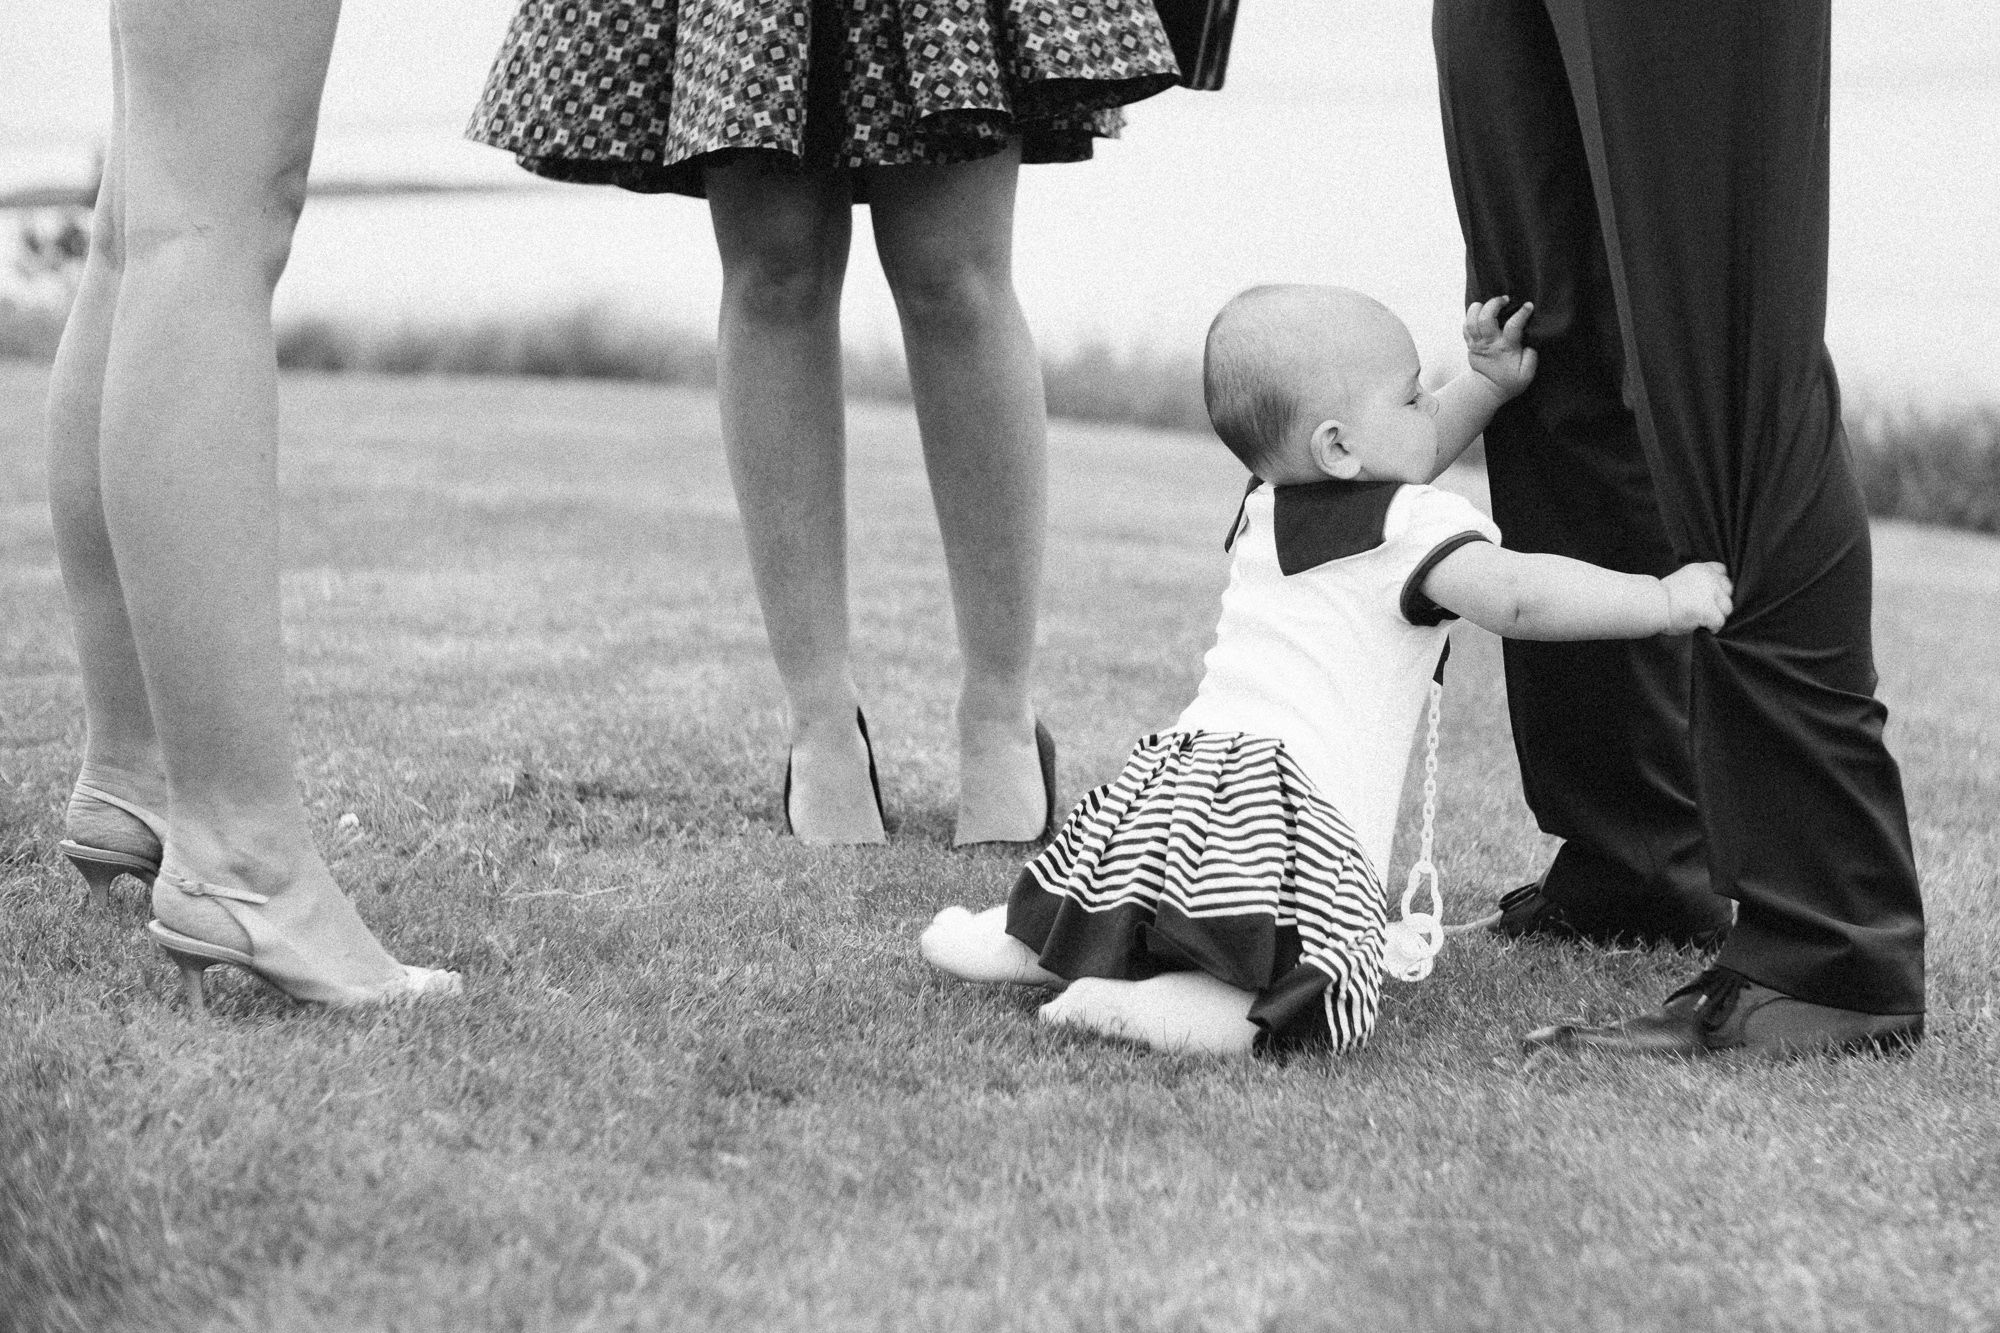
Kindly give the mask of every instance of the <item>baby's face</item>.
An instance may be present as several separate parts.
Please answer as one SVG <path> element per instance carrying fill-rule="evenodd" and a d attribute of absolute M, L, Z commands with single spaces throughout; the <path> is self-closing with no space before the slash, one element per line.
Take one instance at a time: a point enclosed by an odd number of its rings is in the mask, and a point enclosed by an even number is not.
<path fill-rule="evenodd" d="M 1280 484 L 1316 481 L 1334 475 L 1313 452 L 1312 431 L 1321 422 L 1338 422 L 1338 441 L 1358 470 L 1345 474 L 1354 480 L 1426 483 L 1434 475 L 1438 450 L 1437 401 L 1419 382 L 1420 359 L 1406 329 L 1385 311 L 1369 327 L 1349 328 L 1321 345 L 1326 364 L 1301 366 L 1301 423 L 1283 456 L 1273 460 L 1265 479 Z"/>
<path fill-rule="evenodd" d="M 1408 333 L 1399 327 L 1395 339 L 1383 339 L 1346 372 L 1349 388 L 1343 408 L 1341 440 L 1362 465 L 1359 479 L 1418 483 L 1429 482 L 1435 473 L 1438 449 L 1437 399 L 1419 383 L 1420 361 Z"/>

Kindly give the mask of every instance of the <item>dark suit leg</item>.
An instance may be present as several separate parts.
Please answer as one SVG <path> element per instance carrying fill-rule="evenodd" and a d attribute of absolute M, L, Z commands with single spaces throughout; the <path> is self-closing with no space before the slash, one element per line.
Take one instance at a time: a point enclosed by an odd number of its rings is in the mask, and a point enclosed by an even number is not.
<path fill-rule="evenodd" d="M 1736 582 L 1736 611 L 1721 634 L 1694 636 L 1692 748 L 1715 885 L 1742 905 L 1720 961 L 1771 988 L 1819 1004 L 1888 1015 L 1923 1010 L 1923 919 L 1899 774 L 1882 741 L 1883 707 L 1874 698 L 1868 524 L 1848 464 L 1832 368 L 1823 343 L 1827 267 L 1829 6 L 1826 0 L 1741 5 L 1703 0 L 1546 0 L 1584 137 L 1618 310 L 1637 421 L 1674 551 L 1689 559 L 1724 561 Z"/>
<path fill-rule="evenodd" d="M 1527 335 L 1541 356 L 1537 382 L 1497 414 L 1484 436 L 1495 517 L 1510 549 L 1556 553 L 1627 572 L 1662 575 L 1678 566 L 1660 518 L 1633 412 L 1623 398 L 1624 353 L 1586 154 L 1556 35 L 1539 0 L 1437 0 L 1434 23 L 1447 154 L 1467 249 L 1468 301 L 1506 293 L 1537 304 Z M 1689 644 L 1684 638 L 1578 643 L 1507 642 L 1504 649 L 1509 707 L 1525 797 L 1542 830 L 1565 839 L 1541 886 L 1573 926 L 1595 937 L 1689 939 L 1727 926 L 1731 905 L 1712 893 L 1696 810 L 1687 735 Z"/>

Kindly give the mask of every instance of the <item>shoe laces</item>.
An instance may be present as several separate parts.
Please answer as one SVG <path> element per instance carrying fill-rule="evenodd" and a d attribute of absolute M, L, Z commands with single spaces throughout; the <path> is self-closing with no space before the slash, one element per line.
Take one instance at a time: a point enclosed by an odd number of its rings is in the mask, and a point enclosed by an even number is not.
<path fill-rule="evenodd" d="M 1712 1033 L 1720 1027 L 1734 1007 L 1737 997 L 1750 980 L 1744 975 L 1727 967 L 1715 966 L 1707 969 L 1667 997 L 1667 1003 L 1691 994 L 1696 996 L 1698 1028 L 1705 1034 Z"/>

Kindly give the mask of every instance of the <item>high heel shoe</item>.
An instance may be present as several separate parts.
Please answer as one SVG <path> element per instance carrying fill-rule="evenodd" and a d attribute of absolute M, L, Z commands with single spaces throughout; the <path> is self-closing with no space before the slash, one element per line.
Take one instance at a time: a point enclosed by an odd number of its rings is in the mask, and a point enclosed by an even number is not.
<path fill-rule="evenodd" d="M 1052 735 L 1037 717 L 1035 728 L 1035 737 L 1039 766 L 1045 793 L 1045 821 L 1038 841 L 1047 842 L 1053 838 L 1057 830 L 1056 753 L 1056 745 Z"/>
<path fill-rule="evenodd" d="M 855 721 L 868 757 L 868 774 L 879 820 L 883 826 L 885 838 L 887 833 L 887 822 L 872 743 L 863 712 L 857 707 Z M 790 801 L 793 785 L 792 758 L 788 752 L 781 799 L 785 834 L 797 836 L 791 816 Z"/>
<path fill-rule="evenodd" d="M 237 966 L 293 999 L 338 1008 L 364 1007 L 398 1000 L 459 994 L 463 985 L 459 973 L 404 964 L 402 978 L 377 986 L 357 986 L 326 977 L 318 951 L 287 928 L 268 921 L 253 909 L 268 904 L 270 897 L 244 889 L 206 883 L 161 870 L 158 881 L 190 897 L 209 898 L 223 908 L 250 941 L 250 952 L 214 944 L 170 929 L 154 918 L 146 930 L 176 965 L 191 1012 L 205 1013 L 203 978 L 207 968 L 220 964 Z"/>
<path fill-rule="evenodd" d="M 110 885 L 120 875 L 130 875 L 150 886 L 158 873 L 167 822 L 147 809 L 80 780 L 73 789 L 71 803 L 79 796 L 126 813 L 144 829 L 143 835 L 134 830 L 129 838 L 121 838 L 122 846 L 100 845 L 66 837 L 58 843 L 59 849 L 85 881 L 90 909 L 100 912 L 108 910 Z"/>
<path fill-rule="evenodd" d="M 1034 737 L 1040 774 L 1045 796 L 1043 828 L 1034 837 L 1024 841 L 1030 845 L 1044 843 L 1052 839 L 1057 829 L 1056 760 L 1056 744 L 1052 735 L 1038 717 L 1034 725 Z M 954 842 L 954 847 L 959 849 L 1001 846 L 1018 846 L 1024 844 L 1010 840 L 983 840 L 970 842 Z"/>

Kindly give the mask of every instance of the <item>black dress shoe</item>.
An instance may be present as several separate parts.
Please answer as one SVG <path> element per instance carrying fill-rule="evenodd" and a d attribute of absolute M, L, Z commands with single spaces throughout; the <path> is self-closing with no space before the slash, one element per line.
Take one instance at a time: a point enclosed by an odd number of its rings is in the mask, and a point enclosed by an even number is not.
<path fill-rule="evenodd" d="M 1533 938 L 1590 943 L 1606 947 L 1666 945 L 1710 950 L 1719 946 L 1728 933 L 1729 925 L 1699 930 L 1660 928 L 1586 928 L 1578 926 L 1557 903 L 1543 893 L 1541 880 L 1509 891 L 1497 901 L 1498 917 L 1489 928 L 1493 934 L 1508 938 Z"/>
<path fill-rule="evenodd" d="M 1834 1054 L 1859 1051 L 1902 1053 L 1920 1042 L 1924 1033 L 1924 1014 L 1880 1015 L 1816 1004 L 1780 993 L 1729 969 L 1714 966 L 1669 996 L 1658 1009 L 1600 1026 L 1560 1024 L 1533 1030 L 1522 1042 L 1526 1054 L 1553 1049 L 1592 1050 L 1619 1055 L 1661 1055 L 1695 1057 L 1735 1050 L 1770 1060 L 1817 1053 Z"/>
<path fill-rule="evenodd" d="M 1492 933 L 1509 938 L 1535 937 L 1555 940 L 1576 941 L 1585 938 L 1568 919 L 1560 906 L 1541 893 L 1541 882 L 1537 881 L 1512 890 L 1501 896 L 1497 903 L 1499 917 L 1490 927 Z"/>

